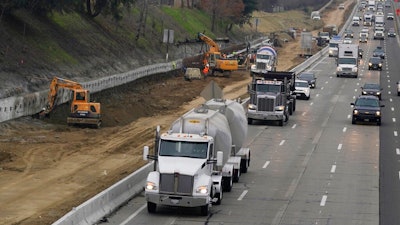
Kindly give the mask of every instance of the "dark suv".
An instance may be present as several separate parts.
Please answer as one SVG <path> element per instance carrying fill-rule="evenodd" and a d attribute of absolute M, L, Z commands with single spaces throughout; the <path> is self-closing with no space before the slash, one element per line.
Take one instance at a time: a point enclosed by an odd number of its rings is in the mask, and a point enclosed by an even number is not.
<path fill-rule="evenodd" d="M 366 83 L 361 87 L 362 91 L 362 95 L 372 95 L 378 97 L 380 101 L 381 99 L 381 93 L 383 89 L 384 88 L 381 88 L 379 84 L 373 83 Z"/>
<path fill-rule="evenodd" d="M 384 107 L 384 105 L 381 105 L 379 100 L 378 97 L 370 95 L 362 95 L 357 98 L 355 102 L 350 104 L 353 106 L 352 119 L 352 124 L 356 124 L 357 121 L 375 122 L 379 127 L 381 124 L 381 107 Z"/>
<path fill-rule="evenodd" d="M 310 88 L 315 88 L 316 86 L 316 79 L 317 79 L 314 73 L 310 72 L 302 72 L 304 73 L 300 73 L 297 77 L 297 79 L 304 80 L 306 80 L 310 86 Z"/>

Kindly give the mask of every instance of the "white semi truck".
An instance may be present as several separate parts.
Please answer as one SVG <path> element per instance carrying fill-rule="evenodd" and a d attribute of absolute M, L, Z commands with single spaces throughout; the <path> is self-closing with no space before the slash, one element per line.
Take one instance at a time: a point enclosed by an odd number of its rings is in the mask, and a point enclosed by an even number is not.
<path fill-rule="evenodd" d="M 254 63 L 251 67 L 251 75 L 254 74 L 264 74 L 268 72 L 269 71 L 276 71 L 277 61 L 277 53 L 273 47 L 269 46 L 263 46 L 258 49 L 256 53 L 256 58 Z"/>
<path fill-rule="evenodd" d="M 356 78 L 358 77 L 359 55 L 359 45 L 357 44 L 339 44 L 339 48 L 337 60 L 337 67 L 336 71 L 337 77 L 347 76 Z"/>
<path fill-rule="evenodd" d="M 248 125 L 244 109 L 241 104 L 233 100 L 211 99 L 203 105 L 188 112 L 172 123 L 168 132 L 159 135 L 159 129 L 157 129 L 154 155 L 149 155 L 149 148 L 145 146 L 143 154 L 144 159 L 155 159 L 155 171 L 149 172 L 145 187 L 145 197 L 147 201 L 147 208 L 149 213 L 155 213 L 158 205 L 185 207 L 200 207 L 201 215 L 208 215 L 210 204 L 221 204 L 224 191 L 231 191 L 233 183 L 238 181 L 241 173 L 246 173 L 250 163 L 250 149 L 243 147 L 247 134 Z"/>

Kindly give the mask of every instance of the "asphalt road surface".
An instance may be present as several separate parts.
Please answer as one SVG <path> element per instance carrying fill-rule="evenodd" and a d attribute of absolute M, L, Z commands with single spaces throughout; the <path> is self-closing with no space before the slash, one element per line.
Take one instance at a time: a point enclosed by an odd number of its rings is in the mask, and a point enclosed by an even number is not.
<path fill-rule="evenodd" d="M 143 193 L 130 201 L 123 207 L 108 218 L 106 224 L 132 225 L 137 224 L 210 224 L 253 224 L 284 225 L 336 224 L 389 225 L 398 224 L 400 207 L 400 147 L 398 133 L 398 126 L 400 102 L 396 89 L 396 82 L 400 80 L 400 55 L 398 38 L 387 38 L 383 41 L 370 39 L 368 43 L 359 44 L 364 51 L 364 57 L 360 62 L 359 78 L 336 78 L 335 68 L 335 59 L 322 54 L 320 61 L 308 69 L 317 75 L 317 85 L 311 92 L 311 100 L 298 100 L 296 111 L 285 126 L 281 127 L 273 124 L 259 122 L 249 125 L 249 133 L 247 144 L 252 152 L 252 160 L 248 173 L 242 175 L 238 183 L 235 183 L 231 192 L 225 193 L 221 205 L 213 206 L 208 217 L 200 216 L 199 209 L 189 208 L 158 207 L 155 214 L 148 214 Z M 352 109 L 350 105 L 361 92 L 361 86 L 367 82 L 379 82 L 384 89 L 381 103 L 385 105 L 382 112 L 383 118 L 381 126 L 367 122 L 354 125 L 351 122 Z M 377 45 L 384 47 L 386 54 L 383 71 L 368 71 L 367 61 Z M 361 27 L 351 27 L 355 32 L 354 43 L 358 43 L 358 33 Z M 395 27 L 394 21 L 387 21 L 386 27 Z M 373 33 L 370 27 L 370 38 Z"/>

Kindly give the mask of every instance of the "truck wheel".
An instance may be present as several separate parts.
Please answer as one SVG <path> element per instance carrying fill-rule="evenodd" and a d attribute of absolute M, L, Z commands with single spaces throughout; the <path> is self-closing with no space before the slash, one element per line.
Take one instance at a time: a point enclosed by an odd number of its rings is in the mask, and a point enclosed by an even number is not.
<path fill-rule="evenodd" d="M 296 98 L 294 98 L 293 101 L 293 112 L 297 111 L 296 110 Z"/>
<path fill-rule="evenodd" d="M 203 216 L 208 216 L 209 208 L 209 204 L 207 204 L 203 206 L 200 206 L 200 214 Z"/>
<path fill-rule="evenodd" d="M 253 119 L 249 118 L 248 119 L 248 124 L 251 125 L 253 121 Z"/>
<path fill-rule="evenodd" d="M 215 205 L 220 205 L 222 201 L 223 196 L 223 192 L 221 189 L 221 192 L 217 194 L 216 195 L 217 199 L 218 199 L 215 203 Z"/>
<path fill-rule="evenodd" d="M 278 123 L 279 126 L 283 126 L 283 119 L 281 120 L 279 120 Z"/>
<path fill-rule="evenodd" d="M 356 120 L 353 116 L 352 120 L 352 124 L 356 124 Z"/>
<path fill-rule="evenodd" d="M 156 211 L 157 204 L 156 206 L 156 204 L 151 202 L 147 202 L 147 209 L 149 213 L 155 213 Z"/>
<path fill-rule="evenodd" d="M 233 184 L 233 180 L 232 177 L 223 177 L 222 182 L 222 187 L 223 191 L 230 192 L 232 189 Z"/>
<path fill-rule="evenodd" d="M 288 106 L 289 110 L 289 115 L 292 115 L 293 113 L 293 104 L 291 103 L 289 103 L 289 108 Z"/>

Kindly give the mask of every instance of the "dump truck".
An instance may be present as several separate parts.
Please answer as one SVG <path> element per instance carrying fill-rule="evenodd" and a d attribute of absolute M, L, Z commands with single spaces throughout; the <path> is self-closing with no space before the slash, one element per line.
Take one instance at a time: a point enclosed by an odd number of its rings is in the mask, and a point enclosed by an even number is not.
<path fill-rule="evenodd" d="M 54 77 L 51 82 L 48 94 L 48 98 L 46 106 L 38 113 L 38 117 L 43 119 L 50 116 L 50 114 L 54 109 L 56 107 L 60 89 L 67 89 L 72 91 L 72 99 L 70 107 L 70 112 L 67 118 L 67 125 L 77 125 L 92 126 L 96 128 L 100 127 L 102 122 L 101 113 L 101 107 L 100 103 L 95 102 L 91 102 L 90 98 L 90 94 L 89 90 L 83 88 L 83 87 L 80 83 L 58 77 Z"/>
<path fill-rule="evenodd" d="M 250 164 L 250 149 L 244 146 L 248 128 L 245 111 L 241 104 L 233 100 L 217 99 L 211 99 L 201 106 L 191 110 L 172 123 L 171 127 L 167 132 L 160 135 L 159 127 L 157 130 L 154 154 L 149 155 L 149 146 L 144 147 L 143 156 L 145 160 L 151 159 L 155 160 L 155 170 L 148 174 L 145 186 L 145 196 L 147 203 L 147 209 L 149 213 L 155 213 L 158 206 L 195 207 L 199 208 L 202 216 L 208 215 L 210 206 L 214 204 L 221 204 L 223 193 L 231 191 L 234 182 L 238 182 L 241 173 L 246 173 Z"/>
<path fill-rule="evenodd" d="M 202 33 L 198 33 L 198 38 L 209 46 L 209 50 L 203 55 L 203 66 L 209 65 L 211 76 L 215 76 L 217 71 L 218 72 L 224 76 L 229 77 L 232 71 L 237 71 L 239 67 L 238 65 L 238 61 L 235 59 L 230 59 L 223 56 L 217 43 L 209 37 L 205 35 Z"/>
<path fill-rule="evenodd" d="M 253 74 L 259 74 L 266 73 L 269 71 L 276 71 L 277 61 L 277 53 L 273 47 L 269 46 L 262 46 L 257 50 L 254 64 L 252 64 L 250 73 Z"/>
<path fill-rule="evenodd" d="M 277 71 L 273 71 L 263 74 L 254 74 L 251 82 L 248 86 L 248 91 L 250 98 L 247 109 L 247 115 L 248 123 L 251 124 L 255 120 L 274 121 L 278 121 L 279 125 L 282 126 L 289 120 L 289 115 L 292 115 L 296 108 L 296 97 L 293 92 L 295 89 L 295 72 Z"/>

